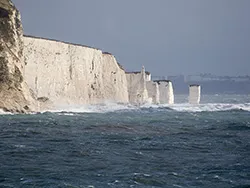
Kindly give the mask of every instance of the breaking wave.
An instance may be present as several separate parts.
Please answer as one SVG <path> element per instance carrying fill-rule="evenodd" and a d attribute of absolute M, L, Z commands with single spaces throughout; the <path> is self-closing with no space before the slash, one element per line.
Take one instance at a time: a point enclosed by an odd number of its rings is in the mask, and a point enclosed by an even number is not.
<path fill-rule="evenodd" d="M 55 113 L 59 112 L 63 112 L 65 113 L 69 112 L 78 113 L 105 113 L 109 112 L 120 111 L 120 110 L 124 111 L 128 110 L 128 111 L 132 110 L 136 110 L 140 108 L 140 107 L 128 104 L 109 103 L 104 103 L 102 104 L 96 104 L 86 105 L 72 106 L 68 106 L 60 107 L 55 110 L 51 110 L 50 112 L 55 112 Z"/>
<path fill-rule="evenodd" d="M 169 105 L 167 104 L 162 105 L 157 105 L 147 104 L 139 106 L 124 104 L 108 103 L 104 103 L 106 104 L 92 105 L 78 106 L 66 107 L 55 110 L 49 111 L 51 112 L 58 113 L 62 113 L 66 115 L 74 115 L 70 113 L 103 113 L 125 111 L 149 111 L 147 110 L 156 111 L 167 111 L 188 112 L 208 112 L 229 111 L 233 111 L 237 110 L 246 111 L 250 111 L 250 103 L 241 104 L 219 103 L 209 103 L 205 104 L 193 105 L 186 103 Z"/>
<path fill-rule="evenodd" d="M 193 105 L 189 104 L 181 104 L 169 105 L 168 107 L 174 110 L 179 111 L 196 112 L 201 112 L 206 111 L 210 112 L 217 111 L 230 111 L 237 110 L 250 111 L 250 103 L 240 104 L 221 103 L 208 103 L 206 104 Z"/>
<path fill-rule="evenodd" d="M 0 110 L 0 115 L 11 115 L 13 113 L 9 112 L 6 112 L 1 109 Z"/>
<path fill-rule="evenodd" d="M 160 111 L 163 112 L 171 111 L 182 112 L 208 112 L 231 111 L 245 111 L 250 112 L 250 103 L 248 99 L 244 101 L 237 101 L 217 102 L 213 102 L 207 101 L 206 103 L 202 103 L 198 105 L 194 105 L 183 102 L 170 105 L 168 104 L 152 105 L 154 104 L 146 104 L 139 106 L 138 105 L 126 104 L 107 102 L 102 104 L 88 105 L 63 106 L 58 106 L 55 110 L 43 111 L 42 113 L 50 112 L 53 113 L 57 113 L 65 115 L 73 115 L 77 113 L 95 113 L 128 112 L 143 112 L 147 113 Z M 8 115 L 13 114 L 9 112 L 5 112 L 0 109 L 0 115 Z"/>

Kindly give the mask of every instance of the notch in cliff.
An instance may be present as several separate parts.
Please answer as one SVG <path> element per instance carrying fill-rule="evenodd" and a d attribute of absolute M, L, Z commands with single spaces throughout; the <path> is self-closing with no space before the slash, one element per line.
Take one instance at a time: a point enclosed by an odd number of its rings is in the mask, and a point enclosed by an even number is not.
<path fill-rule="evenodd" d="M 9 18 L 9 12 L 5 9 L 0 7 L 0 18 Z"/>

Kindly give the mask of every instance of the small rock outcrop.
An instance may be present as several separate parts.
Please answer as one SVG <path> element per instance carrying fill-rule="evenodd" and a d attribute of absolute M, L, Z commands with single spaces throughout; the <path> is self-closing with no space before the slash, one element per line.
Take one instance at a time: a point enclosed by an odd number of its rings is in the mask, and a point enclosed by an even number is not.
<path fill-rule="evenodd" d="M 23 54 L 23 40 L 22 42 L 23 31 L 19 12 L 17 10 L 10 0 L 0 0 L 0 106 L 3 110 L 12 112 L 23 113 L 29 111 L 30 107 L 28 102 L 27 97 L 30 97 L 23 80 L 24 67 Z"/>

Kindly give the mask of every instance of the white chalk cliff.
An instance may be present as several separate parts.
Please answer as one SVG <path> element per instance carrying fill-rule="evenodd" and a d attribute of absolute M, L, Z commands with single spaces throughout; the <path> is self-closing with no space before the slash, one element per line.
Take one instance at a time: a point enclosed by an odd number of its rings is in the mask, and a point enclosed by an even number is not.
<path fill-rule="evenodd" d="M 155 82 L 151 81 L 151 74 L 145 71 L 144 66 L 140 72 L 125 72 L 113 55 L 91 47 L 36 37 L 23 36 L 20 14 L 9 0 L 1 0 L 0 3 L 0 107 L 6 111 L 25 113 L 31 111 L 40 111 L 70 106 L 102 103 L 107 102 L 140 104 L 151 103 L 164 103 L 173 104 L 173 88 L 171 82 Z"/>
<path fill-rule="evenodd" d="M 126 76 L 124 71 L 116 61 L 115 57 L 108 53 L 104 53 L 100 50 L 84 46 L 71 44 L 62 42 L 45 39 L 30 37 L 24 37 L 24 57 L 26 66 L 25 79 L 30 87 L 38 98 L 39 99 L 47 99 L 53 103 L 53 108 L 60 106 L 103 103 L 105 101 L 124 103 L 128 103 L 128 96 Z"/>

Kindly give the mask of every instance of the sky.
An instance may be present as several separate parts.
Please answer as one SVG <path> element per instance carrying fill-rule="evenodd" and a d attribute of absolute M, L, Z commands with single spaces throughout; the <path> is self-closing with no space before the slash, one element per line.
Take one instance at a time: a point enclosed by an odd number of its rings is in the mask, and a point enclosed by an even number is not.
<path fill-rule="evenodd" d="M 250 75 L 250 0 L 125 0 L 16 0 L 12 0 L 21 13 L 24 31 L 25 35 L 30 35 L 60 40 L 68 42 L 86 45 L 101 49 L 103 51 L 112 53 L 120 64 L 122 64 L 127 71 L 136 71 L 141 69 L 142 65 L 155 76 L 186 75 L 192 74 L 207 73 L 218 75 L 229 75 L 233 76 L 242 75 Z"/>

